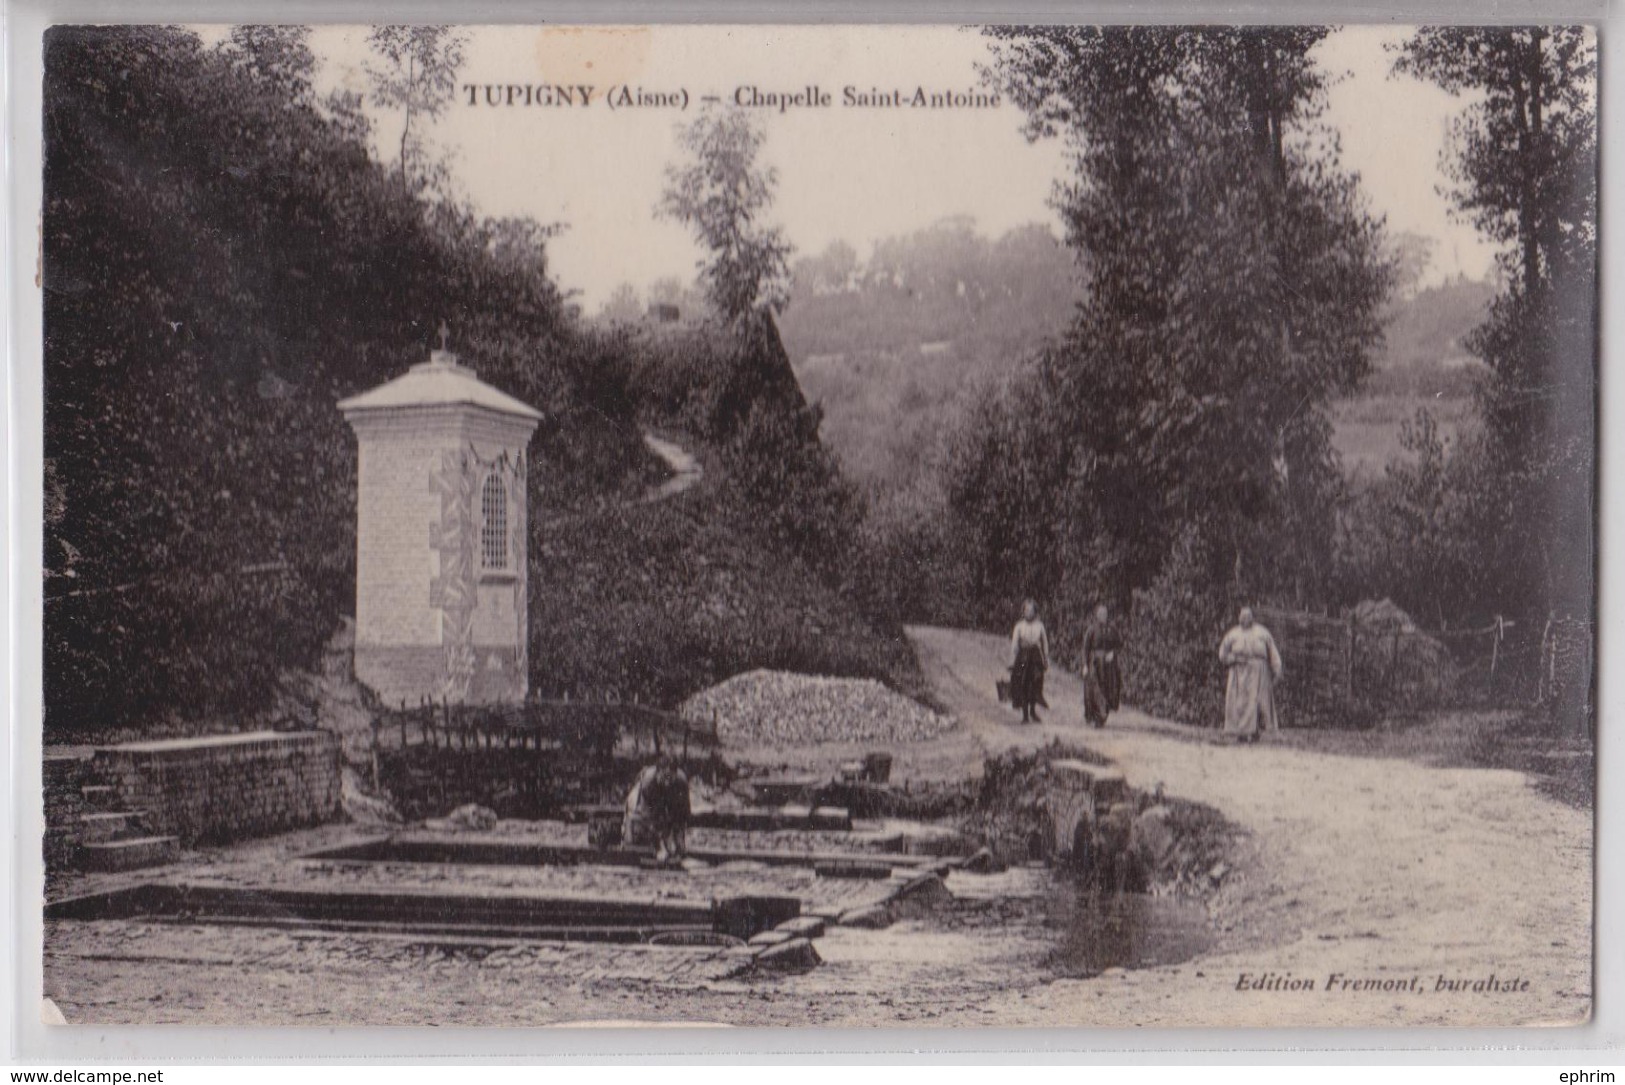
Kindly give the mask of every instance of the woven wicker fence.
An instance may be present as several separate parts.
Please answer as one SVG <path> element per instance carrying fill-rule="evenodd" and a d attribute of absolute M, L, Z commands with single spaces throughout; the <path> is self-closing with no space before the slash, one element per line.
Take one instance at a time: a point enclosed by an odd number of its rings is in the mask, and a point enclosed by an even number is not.
<path fill-rule="evenodd" d="M 1287 677 L 1277 696 L 1286 726 L 1363 727 L 1384 716 L 1449 707 L 1543 707 L 1571 718 L 1575 727 L 1589 727 L 1592 683 L 1592 628 L 1589 622 L 1563 620 L 1537 625 L 1500 620 L 1479 628 L 1460 630 L 1425 630 L 1394 620 L 1366 621 L 1357 616 L 1333 617 L 1269 607 L 1256 607 L 1257 618 L 1274 634 Z"/>

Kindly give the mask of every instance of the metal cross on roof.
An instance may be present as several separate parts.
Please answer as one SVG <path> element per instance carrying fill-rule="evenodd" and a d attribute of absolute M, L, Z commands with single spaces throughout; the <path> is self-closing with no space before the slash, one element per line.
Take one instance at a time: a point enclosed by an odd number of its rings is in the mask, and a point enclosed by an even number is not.
<path fill-rule="evenodd" d="M 443 352 L 448 349 L 449 331 L 446 321 L 442 320 L 439 326 L 438 332 L 440 340 L 440 348 Z"/>

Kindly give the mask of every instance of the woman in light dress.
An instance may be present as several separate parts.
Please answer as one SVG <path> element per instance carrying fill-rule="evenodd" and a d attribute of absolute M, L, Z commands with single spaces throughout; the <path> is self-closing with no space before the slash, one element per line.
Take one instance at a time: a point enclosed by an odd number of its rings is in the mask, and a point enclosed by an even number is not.
<path fill-rule="evenodd" d="M 1043 695 L 1043 684 L 1049 658 L 1049 645 L 1045 628 L 1038 616 L 1036 604 L 1031 598 L 1024 602 L 1021 619 L 1016 623 L 1011 636 L 1011 703 L 1022 711 L 1022 722 L 1035 722 L 1039 719 L 1037 711 L 1038 706 L 1048 707 Z"/>
<path fill-rule="evenodd" d="M 1269 631 L 1255 621 L 1251 608 L 1243 607 L 1238 615 L 1238 624 L 1226 633 L 1219 647 L 1220 660 L 1227 668 L 1224 733 L 1235 736 L 1240 743 L 1256 742 L 1263 731 L 1277 729 L 1279 725 L 1274 696 L 1274 687 L 1282 678 L 1282 663 L 1277 647 Z"/>

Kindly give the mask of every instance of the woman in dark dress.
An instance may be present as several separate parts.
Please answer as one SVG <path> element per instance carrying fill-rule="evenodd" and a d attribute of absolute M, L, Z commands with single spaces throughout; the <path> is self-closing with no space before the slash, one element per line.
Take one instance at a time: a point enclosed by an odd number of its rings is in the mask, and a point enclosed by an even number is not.
<path fill-rule="evenodd" d="M 1088 722 L 1097 728 L 1104 728 L 1109 713 L 1118 709 L 1121 701 L 1122 681 L 1118 656 L 1122 647 L 1121 637 L 1110 617 L 1107 605 L 1097 605 L 1094 615 L 1085 631 L 1082 650 L 1082 672 L 1085 683 L 1085 716 Z"/>
<path fill-rule="evenodd" d="M 1022 711 L 1022 722 L 1036 722 L 1039 718 L 1037 712 L 1039 706 L 1048 707 L 1043 695 L 1044 675 L 1048 665 L 1049 646 L 1045 627 L 1038 617 L 1036 603 L 1029 598 L 1023 605 L 1022 616 L 1013 629 L 1011 640 L 1011 701 L 1014 706 Z"/>

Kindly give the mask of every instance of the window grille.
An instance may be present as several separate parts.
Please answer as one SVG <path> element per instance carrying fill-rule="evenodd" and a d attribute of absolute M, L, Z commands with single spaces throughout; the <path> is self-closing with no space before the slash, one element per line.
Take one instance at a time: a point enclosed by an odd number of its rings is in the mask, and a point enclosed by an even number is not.
<path fill-rule="evenodd" d="M 504 571 L 508 566 L 508 524 L 507 495 L 504 483 L 498 473 L 494 472 L 485 479 L 482 491 L 482 531 L 481 536 L 482 568 Z"/>

